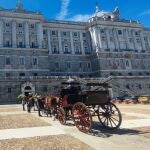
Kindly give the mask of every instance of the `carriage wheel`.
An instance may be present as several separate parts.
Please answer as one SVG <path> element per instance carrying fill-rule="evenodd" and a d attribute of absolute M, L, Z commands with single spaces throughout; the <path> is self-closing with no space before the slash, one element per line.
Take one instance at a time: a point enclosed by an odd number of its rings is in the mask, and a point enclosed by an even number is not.
<path fill-rule="evenodd" d="M 75 126 L 81 131 L 85 133 L 89 132 L 91 130 L 92 124 L 92 117 L 89 110 L 88 109 L 85 104 L 81 103 L 77 103 L 73 106 L 72 110 L 72 114 Z"/>
<path fill-rule="evenodd" d="M 57 117 L 59 121 L 62 125 L 65 125 L 66 123 L 65 112 L 63 108 L 61 106 L 59 109 L 58 107 L 57 113 Z"/>
<path fill-rule="evenodd" d="M 112 129 L 116 129 L 120 127 L 122 120 L 122 118 L 120 110 L 112 103 L 107 103 L 109 104 L 104 104 L 99 106 L 98 109 L 98 118 L 100 122 L 105 128 Z"/>

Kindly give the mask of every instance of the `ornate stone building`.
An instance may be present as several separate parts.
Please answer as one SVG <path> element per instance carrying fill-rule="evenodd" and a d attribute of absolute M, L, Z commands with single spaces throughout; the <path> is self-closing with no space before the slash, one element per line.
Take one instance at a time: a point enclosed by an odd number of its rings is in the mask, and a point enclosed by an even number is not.
<path fill-rule="evenodd" d="M 32 89 L 32 88 L 37 92 L 48 92 L 51 85 L 49 84 L 52 80 L 47 77 L 56 76 L 67 76 L 90 77 L 107 77 L 111 76 L 114 78 L 112 82 L 114 86 L 124 89 L 136 91 L 136 94 L 143 89 L 145 93 L 149 94 L 150 86 L 150 29 L 146 28 L 137 21 L 127 20 L 120 18 L 120 13 L 118 8 L 111 12 L 100 11 L 98 7 L 96 7 L 96 11 L 92 18 L 90 18 L 88 22 L 77 22 L 65 21 L 49 20 L 45 19 L 39 11 L 33 12 L 24 9 L 22 4 L 19 0 L 15 9 L 7 10 L 9 9 L 0 8 L 0 81 L 0 102 L 9 101 L 10 97 L 14 102 L 17 96 L 22 90 L 24 86 L 24 92 L 28 86 Z M 119 91 L 114 91 L 115 95 L 119 95 Z"/>

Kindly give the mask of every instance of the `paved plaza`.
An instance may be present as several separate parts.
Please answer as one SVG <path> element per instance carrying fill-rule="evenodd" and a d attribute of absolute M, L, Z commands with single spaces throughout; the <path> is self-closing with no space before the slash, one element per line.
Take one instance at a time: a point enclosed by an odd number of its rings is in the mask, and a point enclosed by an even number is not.
<path fill-rule="evenodd" d="M 119 104 L 118 106 L 122 113 L 123 119 L 122 123 L 121 128 L 115 131 L 109 131 L 102 128 L 99 123 L 96 122 L 96 118 L 94 118 L 95 122 L 92 130 L 90 133 L 86 134 L 79 131 L 77 129 L 72 122 L 65 126 L 60 125 L 59 121 L 53 121 L 54 118 L 48 117 L 38 117 L 38 113 L 36 111 L 32 111 L 29 115 L 26 111 L 22 111 L 21 105 L 1 105 L 0 108 L 0 150 L 49 150 L 53 149 L 60 150 L 98 150 L 104 149 L 105 150 L 131 150 L 129 149 L 142 150 L 140 149 L 148 150 L 150 146 L 150 105 L 146 105 L 136 104 L 137 105 L 129 104 L 127 105 L 123 104 Z"/>

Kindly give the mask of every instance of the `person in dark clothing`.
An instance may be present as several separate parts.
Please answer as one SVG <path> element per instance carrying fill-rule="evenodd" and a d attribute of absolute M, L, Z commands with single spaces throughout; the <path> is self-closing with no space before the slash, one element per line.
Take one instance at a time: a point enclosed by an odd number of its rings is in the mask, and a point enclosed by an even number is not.
<path fill-rule="evenodd" d="M 44 98 L 40 97 L 40 99 L 39 97 L 37 101 L 38 107 L 38 114 L 41 118 L 42 117 L 41 112 L 43 109 L 44 111 Z"/>
<path fill-rule="evenodd" d="M 32 94 L 29 93 L 29 96 L 27 96 L 27 110 L 29 114 L 31 112 L 32 102 Z"/>

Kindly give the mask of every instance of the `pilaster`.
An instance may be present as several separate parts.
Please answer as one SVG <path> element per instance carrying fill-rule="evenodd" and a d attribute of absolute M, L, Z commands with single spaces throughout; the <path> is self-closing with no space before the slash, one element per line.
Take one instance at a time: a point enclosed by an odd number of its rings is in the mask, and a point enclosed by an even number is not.
<path fill-rule="evenodd" d="M 26 48 L 29 48 L 30 47 L 29 38 L 29 27 L 28 22 L 25 22 L 25 42 Z"/>
<path fill-rule="evenodd" d="M 16 48 L 17 46 L 17 38 L 16 35 L 17 37 L 16 26 L 16 21 L 12 21 L 12 44 L 13 48 Z"/>
<path fill-rule="evenodd" d="M 42 48 L 43 44 L 43 27 L 41 22 L 37 24 L 37 39 L 39 48 Z"/>
<path fill-rule="evenodd" d="M 71 48 L 72 54 L 75 54 L 74 46 L 73 35 L 72 31 L 70 31 L 70 36 Z"/>
<path fill-rule="evenodd" d="M 107 44 L 108 49 L 112 49 L 111 48 L 110 45 L 111 47 L 110 38 L 109 29 L 107 27 L 105 30 L 106 32 Z"/>
<path fill-rule="evenodd" d="M 0 20 L 0 47 L 3 47 L 3 22 L 4 21 Z"/>
<path fill-rule="evenodd" d="M 80 39 L 81 47 L 82 55 L 85 55 L 84 47 L 83 42 L 83 35 L 81 31 L 80 34 Z"/>
<path fill-rule="evenodd" d="M 52 54 L 51 47 L 51 41 L 50 34 L 50 30 L 48 28 L 47 32 L 48 32 L 47 36 L 48 34 L 48 48 L 49 54 Z"/>
<path fill-rule="evenodd" d="M 143 33 L 144 32 L 140 31 L 140 36 L 142 44 L 142 49 L 145 50 L 146 50 L 146 48 L 144 38 Z"/>
<path fill-rule="evenodd" d="M 113 32 L 115 43 L 116 50 L 117 48 L 119 50 L 120 49 L 119 44 L 118 38 L 116 37 L 118 37 L 116 29 L 113 29 Z"/>
<path fill-rule="evenodd" d="M 135 34 L 135 30 L 131 30 L 132 35 L 134 44 L 134 49 L 137 50 L 138 50 L 136 38 Z"/>
<path fill-rule="evenodd" d="M 62 45 L 61 32 L 59 29 L 58 34 L 59 46 L 59 50 L 60 54 L 63 54 Z"/>
<path fill-rule="evenodd" d="M 124 31 L 125 35 L 126 47 L 128 49 L 130 49 L 131 48 L 129 38 L 128 30 L 126 28 Z"/>

